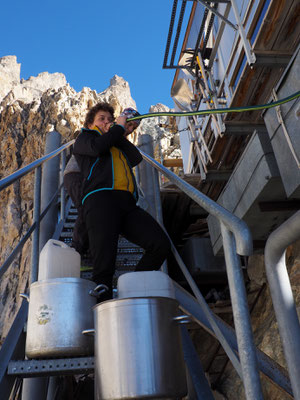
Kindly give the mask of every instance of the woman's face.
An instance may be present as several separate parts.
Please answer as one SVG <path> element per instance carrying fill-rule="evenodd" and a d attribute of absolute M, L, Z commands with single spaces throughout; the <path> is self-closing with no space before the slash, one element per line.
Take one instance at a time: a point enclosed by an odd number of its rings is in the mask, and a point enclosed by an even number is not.
<path fill-rule="evenodd" d="M 102 133 L 107 133 L 113 121 L 113 117 L 112 116 L 108 111 L 103 111 L 101 110 L 97 112 L 94 118 L 93 123 L 88 126 L 90 130 L 91 129 L 93 129 L 95 125 L 96 126 L 100 129 Z"/>

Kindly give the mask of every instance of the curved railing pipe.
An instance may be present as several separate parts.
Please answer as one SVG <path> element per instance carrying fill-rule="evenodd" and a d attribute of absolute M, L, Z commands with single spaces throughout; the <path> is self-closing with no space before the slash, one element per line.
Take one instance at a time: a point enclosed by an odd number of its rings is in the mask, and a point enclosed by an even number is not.
<path fill-rule="evenodd" d="M 38 159 L 8 176 L 0 180 L 0 191 L 1 191 L 12 184 L 13 183 L 29 173 L 45 162 L 55 157 L 71 146 L 75 141 L 76 140 L 73 140 L 69 142 L 60 147 L 54 151 Z"/>
<path fill-rule="evenodd" d="M 177 186 L 198 204 L 210 214 L 216 217 L 220 221 L 233 233 L 236 243 L 236 248 L 237 254 L 244 256 L 251 255 L 253 250 L 252 237 L 251 233 L 246 223 L 196 189 L 191 185 L 184 181 L 171 171 L 163 166 L 151 157 L 140 150 L 143 157 L 146 160 L 154 167 L 167 177 Z"/>
<path fill-rule="evenodd" d="M 227 273 L 231 296 L 233 313 L 237 336 L 239 355 L 240 361 L 236 356 L 227 343 L 222 333 L 218 328 L 198 288 L 179 256 L 176 256 L 177 250 L 172 246 L 173 253 L 197 300 L 204 311 L 211 324 L 216 335 L 234 366 L 234 367 L 243 381 L 247 400 L 262 400 L 262 392 L 258 369 L 256 351 L 251 326 L 250 314 L 248 308 L 246 292 L 244 285 L 240 262 L 238 255 L 250 255 L 252 252 L 252 238 L 248 227 L 245 222 L 238 218 L 170 171 L 148 155 L 140 150 L 144 159 L 163 174 L 169 178 L 172 182 L 209 213 L 216 217 L 221 224 L 221 228 Z"/>
<path fill-rule="evenodd" d="M 35 203 L 34 210 L 34 222 L 26 233 L 16 246 L 8 257 L 0 267 L 0 279 L 23 248 L 25 244 L 32 234 L 33 232 L 36 237 L 36 233 L 39 229 L 39 224 L 53 203 L 58 192 L 59 188 L 41 214 L 39 205 L 40 201 L 41 168 L 42 164 L 62 153 L 74 143 L 74 139 L 50 153 L 38 159 L 8 176 L 0 180 L 0 191 L 1 191 L 32 171 L 36 169 L 34 203 Z M 38 262 L 38 252 L 35 250 L 34 259 L 35 259 L 34 263 Z M 36 240 L 33 240 L 33 247 L 39 247 L 34 245 Z M 62 203 L 65 201 L 62 198 Z"/>
<path fill-rule="evenodd" d="M 42 164 L 61 154 L 62 156 L 61 168 L 64 168 L 65 162 L 65 158 L 64 154 L 69 147 L 74 143 L 74 139 L 37 160 L 22 168 L 10 175 L 0 180 L 0 192 L 35 169 L 34 202 L 34 222 L 7 258 L 0 268 L 0 279 L 7 270 L 17 256 L 22 250 L 25 244 L 33 234 L 31 261 L 31 282 L 37 279 L 38 265 L 38 240 L 40 223 L 56 200 L 59 191 L 62 190 L 62 183 L 58 188 L 49 201 L 42 212 L 40 207 L 41 203 L 41 174 Z M 23 302 L 16 316 L 12 326 L 2 346 L 0 354 L 0 392 L 7 399 L 11 391 L 15 380 L 7 377 L 7 365 L 13 356 L 17 356 L 17 352 L 24 347 L 22 334 L 27 316 L 28 307 L 27 302 Z M 62 191 L 61 204 L 61 221 L 65 216 L 65 209 L 64 205 L 65 199 L 64 194 Z M 24 356 L 24 354 L 19 354 L 19 356 Z"/>
<path fill-rule="evenodd" d="M 265 249 L 265 260 L 266 272 L 276 317 L 278 322 L 279 332 L 282 340 L 283 348 L 288 367 L 293 392 L 295 399 L 300 399 L 300 326 L 294 299 L 286 265 L 286 248 L 300 238 L 300 211 L 298 211 L 270 235 L 267 241 Z"/>

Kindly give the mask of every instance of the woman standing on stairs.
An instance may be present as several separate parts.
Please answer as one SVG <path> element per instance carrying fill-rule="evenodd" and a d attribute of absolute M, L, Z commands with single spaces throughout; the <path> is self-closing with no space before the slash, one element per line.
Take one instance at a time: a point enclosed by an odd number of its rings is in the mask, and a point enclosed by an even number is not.
<path fill-rule="evenodd" d="M 136 271 L 158 270 L 170 251 L 170 242 L 163 230 L 152 216 L 136 205 L 138 195 L 136 183 L 132 168 L 142 161 L 142 157 L 139 151 L 126 137 L 125 125 L 129 112 L 120 114 L 114 125 L 114 110 L 108 103 L 99 103 L 87 112 L 84 127 L 74 143 L 74 154 L 84 178 L 82 200 L 93 262 L 93 281 L 107 285 L 109 289 L 108 298 L 112 298 L 112 279 L 114 275 L 119 233 L 129 240 L 141 247 L 146 251 L 136 267 Z"/>
<path fill-rule="evenodd" d="M 73 153 L 67 164 L 64 171 L 64 186 L 72 201 L 78 213 L 74 226 L 71 246 L 82 256 L 88 255 L 89 245 L 88 233 L 86 227 L 82 202 L 82 195 L 83 175 Z M 126 133 L 125 131 L 126 136 L 130 135 L 139 125 L 140 121 L 130 121 L 125 124 Z M 139 116 L 138 112 L 131 108 L 128 108 L 123 111 L 130 116 Z"/>

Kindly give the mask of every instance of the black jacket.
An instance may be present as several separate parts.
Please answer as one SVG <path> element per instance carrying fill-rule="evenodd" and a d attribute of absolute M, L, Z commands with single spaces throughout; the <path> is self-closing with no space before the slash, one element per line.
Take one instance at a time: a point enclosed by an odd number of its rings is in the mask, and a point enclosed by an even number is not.
<path fill-rule="evenodd" d="M 75 142 L 73 152 L 84 177 L 82 204 L 88 196 L 95 192 L 102 190 L 114 190 L 114 182 L 113 178 L 114 174 L 113 165 L 113 161 L 110 149 L 113 145 L 121 150 L 128 162 L 135 187 L 135 191 L 134 195 L 137 200 L 137 193 L 136 184 L 132 168 L 142 161 L 142 157 L 138 149 L 129 141 L 124 136 L 124 128 L 119 125 L 114 125 L 108 132 L 102 135 L 96 130 L 82 129 Z"/>

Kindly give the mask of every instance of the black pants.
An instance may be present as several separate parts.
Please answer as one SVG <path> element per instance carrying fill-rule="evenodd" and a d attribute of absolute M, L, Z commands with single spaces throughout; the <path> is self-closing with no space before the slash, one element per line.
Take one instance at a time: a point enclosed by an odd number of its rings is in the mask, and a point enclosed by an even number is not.
<path fill-rule="evenodd" d="M 137 244 L 145 250 L 144 254 L 136 267 L 136 271 L 158 270 L 170 251 L 170 243 L 168 237 L 153 217 L 145 211 L 136 205 L 134 197 L 129 192 L 113 190 L 104 190 L 91 195 L 85 200 L 84 207 L 84 213 L 89 237 L 90 249 L 93 259 L 93 280 L 97 283 L 102 283 L 107 285 L 111 290 L 112 286 L 112 280 L 115 269 L 115 265 L 119 233 L 131 242 Z"/>
<path fill-rule="evenodd" d="M 64 185 L 68 193 L 71 198 L 74 205 L 78 212 L 78 215 L 74 226 L 72 240 L 72 246 L 82 255 L 88 252 L 89 245 L 88 234 L 85 222 L 83 210 L 83 205 L 81 204 L 82 192 L 82 186 L 83 178 L 81 172 L 70 172 L 64 176 Z"/>

